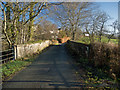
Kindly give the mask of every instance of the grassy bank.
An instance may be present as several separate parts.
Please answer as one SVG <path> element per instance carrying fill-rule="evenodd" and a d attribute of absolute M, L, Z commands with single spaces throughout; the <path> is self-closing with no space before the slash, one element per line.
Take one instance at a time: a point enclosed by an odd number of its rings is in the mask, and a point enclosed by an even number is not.
<path fill-rule="evenodd" d="M 2 65 L 2 80 L 5 80 L 9 78 L 17 72 L 21 70 L 27 66 L 33 62 L 31 61 L 35 61 L 34 60 L 37 55 L 33 56 L 31 56 L 24 58 L 19 59 L 12 61 L 10 61 Z"/>
<path fill-rule="evenodd" d="M 80 68 L 81 70 L 81 68 L 85 70 L 84 71 L 87 73 L 83 76 L 81 76 L 85 78 L 85 83 L 89 85 L 87 86 L 90 86 L 95 88 L 95 87 L 104 89 L 111 88 L 115 89 L 119 88 L 119 83 L 118 81 L 120 80 L 116 80 L 110 76 L 109 69 L 109 68 L 108 66 L 107 68 L 105 64 L 103 68 L 103 66 L 101 67 L 102 66 L 98 67 L 93 65 L 95 64 L 91 62 L 90 63 L 89 58 L 81 58 L 80 55 L 79 56 L 76 52 L 75 54 L 76 51 L 71 48 L 71 45 L 67 44 L 66 43 L 66 47 L 68 52 L 69 53 L 71 54 L 69 55 L 73 57 L 75 61 L 72 62 L 75 62 L 76 66 Z M 99 54 L 96 55 L 101 57 L 96 58 L 98 57 L 94 58 L 98 60 L 94 60 L 96 61 L 103 59 L 102 57 L 105 57 L 103 56 L 102 56 Z M 94 48 L 98 48 L 98 49 L 101 47 L 95 47 L 94 45 Z M 96 52 L 100 50 L 98 50 L 94 53 L 98 53 Z M 104 54 L 102 51 L 100 52 L 103 54 Z M 78 49 L 78 47 L 73 47 L 76 48 Z M 112 54 L 114 54 L 113 51 Z M 80 74 L 79 71 L 78 73 Z M 95 51 L 94 49 L 93 51 Z M 102 62 L 104 62 L 103 60 Z M 118 77 L 117 79 L 119 79 Z M 93 59 L 93 56 L 92 57 Z"/>
<path fill-rule="evenodd" d="M 2 64 L 2 80 L 6 80 L 10 78 L 15 75 L 15 74 L 23 69 L 29 65 L 36 59 L 38 55 L 46 51 L 49 47 L 45 48 L 44 50 L 36 52 L 36 53 L 30 56 L 27 56 L 23 58 L 14 60 L 15 61 L 10 61 L 4 64 Z"/>
<path fill-rule="evenodd" d="M 113 89 L 117 89 L 118 87 L 118 86 L 115 80 L 111 78 L 107 73 L 106 75 L 106 70 L 99 68 L 92 67 L 89 63 L 88 59 L 79 58 L 76 62 L 76 65 L 81 68 L 81 67 L 84 68 L 84 69 L 86 73 L 85 77 L 84 75 L 83 77 L 87 78 L 85 79 L 85 83 L 89 85 L 87 86 L 98 87 L 96 88 L 106 89 L 110 88 Z"/>

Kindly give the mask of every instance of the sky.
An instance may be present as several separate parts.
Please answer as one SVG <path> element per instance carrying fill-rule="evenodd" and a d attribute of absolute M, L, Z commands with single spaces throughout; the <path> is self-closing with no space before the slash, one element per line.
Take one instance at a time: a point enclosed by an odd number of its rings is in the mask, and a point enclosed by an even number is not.
<path fill-rule="evenodd" d="M 115 20 L 118 20 L 118 2 L 93 2 L 99 6 L 99 9 L 105 12 L 107 13 L 105 14 L 108 14 L 111 18 L 108 22 L 107 24 L 109 25 L 113 23 Z"/>
<path fill-rule="evenodd" d="M 99 5 L 100 10 L 102 10 L 108 14 L 111 18 L 107 23 L 107 25 L 112 25 L 112 23 L 116 20 L 118 20 L 118 2 L 98 2 L 95 4 Z M 108 31 L 113 31 L 113 28 L 112 27 L 108 27 L 106 28 L 110 30 Z M 118 32 L 119 31 L 115 32 L 118 33 Z"/>
<path fill-rule="evenodd" d="M 98 4 L 100 9 L 106 12 L 112 19 L 108 21 L 110 22 L 108 23 L 111 23 L 116 20 L 118 20 L 118 2 L 99 2 L 95 3 Z"/>
<path fill-rule="evenodd" d="M 99 7 L 99 8 L 107 13 L 107 14 L 113 19 L 109 20 L 108 24 L 112 24 L 112 22 L 115 22 L 113 21 L 118 20 L 118 2 L 95 2 Z M 93 1 L 94 1 L 95 0 L 93 0 Z M 71 3 L 72 3 L 72 2 L 71 1 Z"/>

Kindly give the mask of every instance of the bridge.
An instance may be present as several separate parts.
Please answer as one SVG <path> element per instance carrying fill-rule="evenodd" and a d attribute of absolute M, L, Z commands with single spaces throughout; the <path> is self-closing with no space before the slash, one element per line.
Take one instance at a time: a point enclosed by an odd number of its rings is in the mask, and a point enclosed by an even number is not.
<path fill-rule="evenodd" d="M 31 64 L 20 71 L 14 74 L 14 75 L 7 79 L 3 80 L 2 86 L 3 90 L 5 89 L 14 88 L 24 88 L 22 89 L 29 88 L 53 88 L 57 89 L 59 88 L 63 89 L 64 88 L 90 88 L 95 87 L 99 88 L 110 87 L 114 88 L 119 87 L 119 84 L 117 84 L 111 81 L 105 79 L 101 79 L 101 77 L 104 77 L 105 74 L 102 73 L 103 76 L 100 76 L 101 74 L 101 72 L 96 70 L 99 70 L 96 65 L 96 63 L 93 64 L 89 61 L 86 62 L 86 60 L 92 60 L 92 58 L 95 57 L 91 55 L 97 55 L 92 51 L 94 46 L 86 44 L 74 42 L 75 41 L 68 41 L 65 43 L 64 43 L 58 45 L 50 44 L 50 45 L 47 49 L 37 56 L 33 62 Z M 28 50 L 27 49 L 31 49 L 32 52 L 38 50 L 34 50 L 37 46 L 34 48 L 27 48 L 26 51 L 22 48 L 22 49 L 24 52 L 23 54 L 28 54 Z M 99 62 L 97 65 L 99 66 L 100 65 L 104 64 L 103 62 Z M 45 47 L 46 42 L 41 44 Z M 109 49 L 104 49 L 106 50 L 106 56 L 108 52 L 107 51 Z M 34 44 L 40 46 L 42 45 L 36 44 Z M 47 41 L 48 44 L 47 45 L 48 47 L 49 42 Z M 22 52 L 18 50 L 17 52 Z M 111 76 L 111 77 L 115 78 L 116 77 Z M 20 56 L 23 56 L 22 53 Z M 92 68 L 91 65 L 94 65 Z M 32 47 L 32 45 L 29 46 Z M 108 74 L 107 77 L 109 77 Z M 78 65 L 79 63 L 79 67 Z"/>
<path fill-rule="evenodd" d="M 84 73 L 85 72 L 81 69 L 79 69 L 79 73 L 77 73 L 78 71 L 77 67 L 75 66 L 73 62 L 74 60 L 67 52 L 64 44 L 60 44 L 62 45 L 54 45 L 50 47 L 49 48 L 48 50 L 38 56 L 33 63 L 18 73 L 12 78 L 10 80 L 4 81 L 3 86 L 3 88 L 65 88 L 69 87 L 70 88 L 81 87 L 85 87 L 86 85 L 82 76 Z"/>

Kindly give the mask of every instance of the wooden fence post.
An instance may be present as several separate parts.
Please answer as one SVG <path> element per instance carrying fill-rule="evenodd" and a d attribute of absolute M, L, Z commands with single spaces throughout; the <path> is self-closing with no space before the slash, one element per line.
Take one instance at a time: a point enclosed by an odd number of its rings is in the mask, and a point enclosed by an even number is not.
<path fill-rule="evenodd" d="M 17 58 L 17 45 L 14 45 L 13 49 L 14 47 L 14 60 L 18 59 Z"/>
<path fill-rule="evenodd" d="M 14 61 L 15 59 L 15 55 L 14 44 L 12 47 L 13 59 Z"/>

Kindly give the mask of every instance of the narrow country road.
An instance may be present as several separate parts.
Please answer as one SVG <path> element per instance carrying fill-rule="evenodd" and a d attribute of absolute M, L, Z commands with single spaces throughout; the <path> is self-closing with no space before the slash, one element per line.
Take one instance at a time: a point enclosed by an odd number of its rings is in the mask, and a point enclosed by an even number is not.
<path fill-rule="evenodd" d="M 83 81 L 84 81 L 81 76 L 75 73 L 77 72 L 74 66 L 70 63 L 72 60 L 72 58 L 66 53 L 64 45 L 54 45 L 56 46 L 51 46 L 48 50 L 38 56 L 34 62 L 29 66 L 21 71 L 17 74 L 10 80 L 8 81 L 4 81 L 3 86 L 3 88 L 69 88 L 84 87 L 85 85 Z"/>

